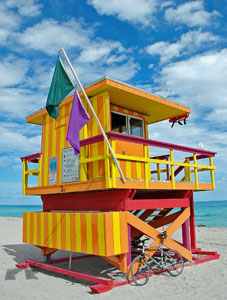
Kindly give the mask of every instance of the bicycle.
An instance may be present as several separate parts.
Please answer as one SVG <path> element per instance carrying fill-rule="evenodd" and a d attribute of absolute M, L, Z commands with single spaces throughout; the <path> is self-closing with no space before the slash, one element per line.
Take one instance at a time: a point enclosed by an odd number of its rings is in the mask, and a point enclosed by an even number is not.
<path fill-rule="evenodd" d="M 145 242 L 150 238 L 146 238 L 142 240 L 139 240 L 139 243 L 142 243 L 142 253 L 138 256 L 133 259 L 131 266 L 131 275 L 132 279 L 135 284 L 140 286 L 144 285 L 148 282 L 150 275 L 150 270 L 153 265 L 162 271 L 167 271 L 170 275 L 175 277 L 180 275 L 183 271 L 184 267 L 184 261 L 181 255 L 177 250 L 171 249 L 165 249 L 163 245 L 163 240 L 168 237 L 166 231 L 163 232 L 158 235 L 161 237 L 161 244 L 159 245 L 145 247 Z M 147 249 L 155 251 L 152 257 L 146 250 Z"/>

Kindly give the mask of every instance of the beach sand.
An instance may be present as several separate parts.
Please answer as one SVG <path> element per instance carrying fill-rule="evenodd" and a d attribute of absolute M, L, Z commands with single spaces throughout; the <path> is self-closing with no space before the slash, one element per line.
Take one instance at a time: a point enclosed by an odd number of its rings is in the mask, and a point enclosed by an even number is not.
<path fill-rule="evenodd" d="M 201 264 L 196 266 L 186 267 L 183 272 L 179 277 L 173 278 L 166 274 L 155 275 L 151 277 L 147 285 L 140 287 L 132 285 L 133 284 L 115 288 L 106 293 L 100 295 L 91 293 L 89 287 L 92 283 L 43 270 L 31 269 L 22 270 L 15 267 L 15 263 L 22 263 L 27 258 L 42 260 L 41 251 L 34 246 L 22 243 L 22 218 L 0 217 L 0 299 L 24 299 L 56 299 L 119 299 L 127 300 L 132 299 L 176 299 L 227 299 L 227 228 L 196 228 L 197 240 L 197 246 L 204 250 L 217 251 L 220 255 L 220 259 Z M 108 276 L 113 270 L 113 266 L 99 258 L 95 257 L 73 262 L 72 269 L 76 266 L 77 270 L 87 273 L 97 274 L 101 272 L 100 276 Z M 61 256 L 66 253 L 57 252 Z"/>

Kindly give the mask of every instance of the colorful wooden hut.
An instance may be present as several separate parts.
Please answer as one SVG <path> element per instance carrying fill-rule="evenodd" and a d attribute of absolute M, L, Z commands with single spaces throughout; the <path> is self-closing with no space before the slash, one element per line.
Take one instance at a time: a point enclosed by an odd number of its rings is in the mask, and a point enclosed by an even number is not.
<path fill-rule="evenodd" d="M 85 90 L 106 134 L 126 179 L 123 183 L 121 177 L 97 124 L 91 114 L 89 123 L 80 131 L 80 155 L 76 156 L 66 138 L 67 129 L 73 96 L 64 99 L 60 105 L 58 120 L 52 119 L 44 108 L 26 118 L 26 122 L 42 126 L 42 135 L 41 152 L 23 157 L 23 195 L 40 195 L 43 203 L 43 212 L 24 213 L 23 222 L 23 242 L 32 244 L 42 249 L 42 254 L 48 256 L 58 250 L 66 250 L 91 255 L 98 255 L 118 268 L 123 273 L 128 273 L 131 262 L 131 240 L 145 234 L 154 240 L 153 245 L 160 242 L 159 233 L 163 226 L 167 226 L 166 230 L 168 235 L 164 242 L 166 247 L 177 249 L 186 260 L 193 261 L 193 253 L 198 253 L 196 242 L 193 197 L 194 192 L 210 190 L 215 190 L 213 158 L 216 153 L 209 151 L 148 139 L 148 125 L 190 113 L 190 109 L 153 95 L 130 85 L 106 77 L 88 86 Z M 80 274 L 72 271 L 61 271 L 65 274 L 98 282 L 99 286 L 91 287 L 93 291 L 99 292 L 110 289 L 115 284 L 107 280 Z M 28 260 L 24 266 L 35 265 L 59 272 L 54 266 Z M 170 237 L 178 228 L 182 228 L 182 241 L 175 241 Z M 29 186 L 29 177 L 37 176 L 37 186 Z M 90 113 L 81 93 L 79 93 L 86 109 Z"/>

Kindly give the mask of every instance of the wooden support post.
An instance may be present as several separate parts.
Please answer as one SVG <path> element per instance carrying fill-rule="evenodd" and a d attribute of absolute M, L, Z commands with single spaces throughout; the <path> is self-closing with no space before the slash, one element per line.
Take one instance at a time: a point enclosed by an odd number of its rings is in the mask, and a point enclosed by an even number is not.
<path fill-rule="evenodd" d="M 186 167 L 188 168 L 187 176 L 188 174 L 188 182 L 191 182 L 191 171 L 190 167 Z M 188 157 L 186 162 L 189 164 L 190 164 L 190 160 Z"/>
<path fill-rule="evenodd" d="M 198 174 L 197 167 L 194 167 L 195 182 L 196 190 L 200 189 L 199 188 L 198 181 Z M 193 156 L 193 160 L 195 165 L 197 164 L 196 154 L 194 152 Z"/>
<path fill-rule="evenodd" d="M 171 177 L 172 189 L 175 189 L 175 180 L 174 169 L 174 165 L 171 165 Z M 174 162 L 173 151 L 174 150 L 170 149 L 170 161 L 173 163 Z"/>
<path fill-rule="evenodd" d="M 39 159 L 38 167 L 39 171 L 38 176 L 38 186 L 41 186 L 41 172 L 42 160 L 42 156 L 40 156 Z"/>
<path fill-rule="evenodd" d="M 182 237 L 183 245 L 186 249 L 190 250 L 191 247 L 190 246 L 189 230 L 189 227 L 188 218 L 182 225 Z M 183 208 L 182 211 L 184 210 Z"/>
<path fill-rule="evenodd" d="M 214 170 L 210 170 L 211 180 L 212 185 L 212 189 L 215 190 L 215 185 L 214 174 Z M 213 157 L 209 157 L 210 166 L 213 166 Z"/>
<path fill-rule="evenodd" d="M 126 225 L 128 226 L 128 246 L 127 261 L 127 267 L 131 265 L 131 227 L 130 225 Z"/>
<path fill-rule="evenodd" d="M 104 157 L 105 163 L 105 174 L 106 188 L 111 188 L 112 186 L 112 182 L 110 180 L 110 167 L 109 150 L 108 146 L 105 142 L 104 145 L 104 155 L 105 159 Z"/>
<path fill-rule="evenodd" d="M 196 240 L 195 225 L 194 210 L 193 193 L 193 191 L 190 198 L 190 231 L 191 245 L 191 249 L 196 249 Z"/>
<path fill-rule="evenodd" d="M 82 163 L 81 165 L 80 163 L 80 181 L 85 181 L 87 180 L 86 176 L 87 178 L 86 173 L 86 163 Z M 80 160 L 84 160 L 86 157 L 86 146 L 84 146 L 80 148 Z"/>
<path fill-rule="evenodd" d="M 145 162 L 144 165 L 144 175 L 145 181 L 144 179 L 145 184 L 145 188 L 148 189 L 149 187 L 150 171 L 150 169 L 149 162 Z M 147 160 L 149 157 L 149 149 L 147 145 L 144 145 L 144 156 Z"/>
<path fill-rule="evenodd" d="M 160 182 L 161 179 L 160 166 L 159 162 L 158 164 L 157 162 L 157 178 Z"/>
<path fill-rule="evenodd" d="M 22 187 L 23 195 L 25 195 L 25 189 L 27 188 L 28 182 L 28 177 L 27 173 L 28 167 L 28 163 L 24 157 L 23 162 L 23 180 Z"/>
<path fill-rule="evenodd" d="M 116 166 L 113 158 L 111 163 L 112 175 L 112 187 L 115 188 L 116 186 L 116 175 L 117 177 Z M 115 145 L 116 147 L 115 142 L 115 140 L 111 140 L 111 146 L 114 153 L 115 153 L 116 148 Z"/>

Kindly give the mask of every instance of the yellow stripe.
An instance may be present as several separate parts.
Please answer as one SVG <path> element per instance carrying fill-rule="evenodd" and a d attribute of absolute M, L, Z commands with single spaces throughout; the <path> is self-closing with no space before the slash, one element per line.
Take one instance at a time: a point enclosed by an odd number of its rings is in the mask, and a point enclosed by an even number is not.
<path fill-rule="evenodd" d="M 45 120 L 45 133 L 44 150 L 44 154 L 43 158 L 44 162 L 44 186 L 48 185 L 48 179 L 49 161 L 48 157 L 49 141 L 49 116 L 47 113 Z"/>
<path fill-rule="evenodd" d="M 94 161 L 96 162 L 93 162 L 93 178 L 96 178 L 98 175 L 98 161 Z M 93 123 L 93 128 L 92 126 L 93 130 L 93 136 L 99 135 L 98 134 L 98 125 L 94 117 L 92 121 Z M 98 155 L 98 144 L 96 143 L 94 144 L 93 145 L 93 157 L 97 157 Z M 93 100 L 92 105 L 93 103 L 93 107 L 96 113 L 97 113 L 97 97 L 94 97 Z"/>
<path fill-rule="evenodd" d="M 56 156 L 56 131 L 55 127 L 56 125 L 56 121 L 57 120 L 53 119 L 53 124 L 52 139 L 52 157 Z"/>
<path fill-rule="evenodd" d="M 101 256 L 105 256 L 105 245 L 104 228 L 104 214 L 102 213 L 98 213 L 98 239 L 99 251 L 99 255 Z"/>
<path fill-rule="evenodd" d="M 121 252 L 120 235 L 120 221 L 119 212 L 113 212 L 113 230 L 114 246 L 114 254 L 120 254 Z"/>
<path fill-rule="evenodd" d="M 48 245 L 51 249 L 52 247 L 52 239 L 53 241 L 52 233 L 53 229 L 52 231 L 52 213 L 48 213 Z"/>
<path fill-rule="evenodd" d="M 30 213 L 27 213 L 27 241 L 25 242 L 30 243 Z"/>
<path fill-rule="evenodd" d="M 57 213 L 56 215 L 57 225 L 57 249 L 61 249 L 61 213 Z"/>
<path fill-rule="evenodd" d="M 141 163 L 137 162 L 136 163 L 136 167 L 137 179 L 142 179 L 142 174 Z"/>
<path fill-rule="evenodd" d="M 81 214 L 77 213 L 75 215 L 75 223 L 76 229 L 75 227 L 76 237 L 76 252 L 81 252 L 81 228 L 80 215 Z"/>
<path fill-rule="evenodd" d="M 131 162 L 130 161 L 126 161 L 126 178 L 131 178 Z"/>
<path fill-rule="evenodd" d="M 70 214 L 68 213 L 66 213 L 66 250 L 71 250 L 70 235 L 71 237 L 70 224 Z"/>
<path fill-rule="evenodd" d="M 61 126 L 60 129 L 60 156 L 59 160 L 60 168 L 60 182 L 62 182 L 62 149 L 64 148 L 65 136 L 65 126 Z M 60 112 L 60 116 L 62 117 L 61 121 L 61 125 L 65 123 L 65 119 L 63 118 L 65 115 L 65 105 L 61 107 Z"/>
<path fill-rule="evenodd" d="M 40 213 L 40 219 L 41 225 L 40 223 L 41 238 L 41 246 L 44 246 L 44 213 Z"/>
<path fill-rule="evenodd" d="M 33 216 L 33 244 L 36 245 L 37 243 L 37 213 L 34 213 Z"/>
<path fill-rule="evenodd" d="M 91 253 L 93 253 L 92 238 L 92 226 L 91 217 L 91 213 L 88 213 L 84 216 L 86 216 L 86 233 L 87 249 L 87 253 L 93 254 Z"/>

